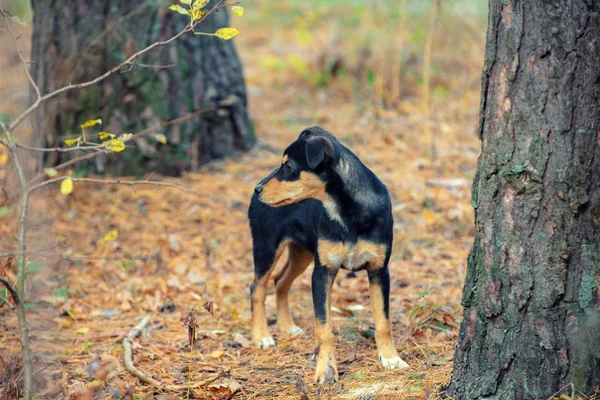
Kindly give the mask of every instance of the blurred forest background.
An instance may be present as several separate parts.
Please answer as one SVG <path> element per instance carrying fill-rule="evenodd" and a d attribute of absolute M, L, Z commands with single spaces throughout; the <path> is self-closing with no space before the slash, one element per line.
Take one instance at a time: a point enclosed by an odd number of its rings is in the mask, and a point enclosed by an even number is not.
<path fill-rule="evenodd" d="M 243 65 L 249 110 L 258 142 L 247 152 L 180 171 L 181 177 L 157 178 L 181 184 L 187 192 L 168 187 L 76 184 L 73 193 L 66 197 L 52 184 L 37 192 L 30 202 L 27 304 L 36 370 L 36 390 L 51 397 L 85 398 L 90 394 L 153 398 L 153 387 L 139 383 L 123 366 L 122 338 L 145 316 L 151 317 L 152 333 L 139 339 L 133 356 L 137 366 L 162 382 L 184 384 L 218 377 L 210 383 L 190 392 L 196 398 L 298 398 L 305 381 L 310 396 L 349 398 L 370 394 L 393 398 L 436 398 L 441 386 L 449 381 L 461 310 L 460 301 L 468 251 L 472 243 L 473 215 L 470 190 L 480 146 L 476 133 L 487 16 L 487 0 L 439 0 L 425 1 L 381 0 L 279 1 L 257 0 L 240 2 L 246 13 L 241 17 L 231 16 L 231 24 L 241 32 L 234 42 Z M 313 320 L 309 272 L 297 280 L 291 294 L 292 311 L 306 336 L 283 341 L 273 325 L 277 347 L 261 351 L 250 345 L 250 316 L 249 289 L 254 274 L 246 209 L 255 184 L 278 166 L 283 149 L 306 127 L 317 125 L 329 130 L 358 155 L 389 187 L 393 203 L 395 239 L 391 262 L 392 286 L 391 310 L 396 344 L 410 371 L 381 371 L 376 355 L 366 274 L 339 274 L 334 290 L 334 322 L 341 379 L 336 385 L 319 388 L 312 386 Z M 0 120 L 9 121 L 29 105 L 28 81 L 9 37 L 3 30 L 0 36 Z M 20 376 L 20 360 L 16 319 L 6 303 L 0 307 L 0 388 Z M 14 248 L 19 205 L 10 201 L 0 206 L 0 262 Z M 1 5 L 28 24 L 17 28 L 20 44 L 29 54 L 32 20 L 28 1 L 3 1 Z M 182 318 L 208 301 L 214 302 L 214 313 L 199 312 L 198 342 L 190 349 Z M 0 146 L 0 184 L 10 196 L 15 192 L 14 173 L 6 148 Z M 93 167 L 74 165 L 67 173 L 77 176 L 93 176 Z M 30 122 L 15 132 L 16 140 L 33 135 Z M 266 310 L 274 316 L 275 306 L 272 284 Z M 7 270 L 7 276 L 14 282 L 15 270 Z M 97 110 L 89 110 L 89 120 Z"/>

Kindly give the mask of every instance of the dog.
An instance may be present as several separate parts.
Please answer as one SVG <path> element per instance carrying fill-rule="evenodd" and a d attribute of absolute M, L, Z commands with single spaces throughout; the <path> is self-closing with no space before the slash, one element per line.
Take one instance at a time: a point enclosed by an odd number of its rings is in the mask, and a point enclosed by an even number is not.
<path fill-rule="evenodd" d="M 248 212 L 253 244 L 253 254 L 255 266 L 255 277 L 251 286 L 252 340 L 259 349 L 275 346 L 275 342 L 268 329 L 265 311 L 265 299 L 268 280 L 284 249 L 288 249 L 288 261 L 274 279 L 276 287 L 277 321 L 281 334 L 290 336 L 302 334 L 303 330 L 295 324 L 290 312 L 288 294 L 294 280 L 313 262 L 312 293 L 316 324 L 315 337 L 319 347 L 314 381 L 321 384 L 335 382 L 339 379 L 330 314 L 332 285 L 339 269 L 354 271 L 366 270 L 368 274 L 371 300 L 375 322 L 375 337 L 380 363 L 388 369 L 409 367 L 400 357 L 393 343 L 389 305 L 390 280 L 388 265 L 392 248 L 393 232 L 393 221 L 390 198 L 386 186 L 356 156 L 330 133 L 319 127 L 311 127 L 302 131 L 297 140 L 284 151 L 280 166 L 255 187 Z"/>

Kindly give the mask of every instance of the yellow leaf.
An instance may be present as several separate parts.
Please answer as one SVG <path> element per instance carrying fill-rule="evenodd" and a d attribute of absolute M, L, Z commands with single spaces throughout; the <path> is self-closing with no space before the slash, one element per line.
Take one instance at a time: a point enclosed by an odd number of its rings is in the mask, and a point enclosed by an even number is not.
<path fill-rule="evenodd" d="M 209 0 L 197 0 L 193 2 L 192 8 L 194 11 L 199 10 L 206 6 L 208 4 Z"/>
<path fill-rule="evenodd" d="M 223 357 L 225 353 L 221 350 L 215 350 L 217 351 L 213 351 L 209 356 L 214 359 L 217 359 Z"/>
<path fill-rule="evenodd" d="M 102 124 L 102 120 L 100 119 L 96 119 L 94 120 L 89 120 L 80 125 L 82 129 L 84 129 L 98 124 Z"/>
<path fill-rule="evenodd" d="M 125 148 L 125 144 L 121 141 L 117 139 L 111 139 L 111 140 L 103 142 L 102 145 L 109 150 L 110 150 L 114 152 L 122 152 Z"/>
<path fill-rule="evenodd" d="M 170 10 L 175 11 L 181 14 L 188 15 L 190 15 L 190 13 L 184 8 L 178 5 L 171 5 L 169 8 Z"/>
<path fill-rule="evenodd" d="M 119 136 L 118 139 L 119 140 L 123 142 L 125 142 L 131 139 L 133 135 L 134 134 L 128 133 L 124 133 Z"/>
<path fill-rule="evenodd" d="M 165 135 L 161 133 L 158 133 L 154 135 L 155 140 L 161 143 L 166 145 L 167 143 L 167 139 Z"/>
<path fill-rule="evenodd" d="M 103 131 L 99 133 L 99 137 L 102 141 L 103 140 L 110 137 L 110 138 L 114 138 L 115 136 L 116 135 L 106 132 Z"/>
<path fill-rule="evenodd" d="M 235 28 L 231 27 L 227 27 L 225 28 L 221 28 L 216 31 L 214 35 L 220 38 L 225 40 L 229 40 L 233 38 L 239 34 L 239 31 Z"/>
<path fill-rule="evenodd" d="M 73 139 L 65 140 L 65 144 L 69 147 L 76 143 L 80 143 L 81 141 L 81 136 L 77 137 L 79 138 Z"/>
<path fill-rule="evenodd" d="M 9 156 L 8 158 L 8 152 L 0 152 L 0 166 L 3 166 L 7 164 Z"/>
<path fill-rule="evenodd" d="M 181 0 L 179 1 L 183 4 L 190 5 L 192 1 L 190 0 Z"/>
<path fill-rule="evenodd" d="M 231 7 L 232 12 L 237 16 L 242 16 L 244 13 L 244 8 L 238 5 L 235 5 Z"/>
<path fill-rule="evenodd" d="M 434 213 L 428 210 L 424 210 L 422 214 L 423 218 L 428 225 L 430 225 L 434 223 L 436 219 L 436 217 Z"/>
<path fill-rule="evenodd" d="M 116 229 L 114 229 L 110 231 L 103 237 L 103 241 L 106 242 L 112 241 L 118 238 L 118 230 Z"/>
<path fill-rule="evenodd" d="M 54 168 L 45 168 L 44 171 L 49 177 L 54 177 L 58 175 L 58 171 Z"/>
<path fill-rule="evenodd" d="M 12 16 L 12 19 L 14 23 L 25 26 L 27 24 L 21 20 L 18 16 Z"/>
<path fill-rule="evenodd" d="M 87 334 L 90 330 L 90 328 L 86 327 L 82 327 L 84 328 L 80 328 L 75 331 L 76 333 L 83 334 Z"/>
<path fill-rule="evenodd" d="M 192 10 L 192 21 L 196 21 L 201 19 L 205 14 L 206 13 L 200 10 Z"/>
<path fill-rule="evenodd" d="M 73 189 L 73 182 L 72 178 L 68 177 L 61 182 L 60 192 L 64 195 L 68 195 L 72 193 Z"/>

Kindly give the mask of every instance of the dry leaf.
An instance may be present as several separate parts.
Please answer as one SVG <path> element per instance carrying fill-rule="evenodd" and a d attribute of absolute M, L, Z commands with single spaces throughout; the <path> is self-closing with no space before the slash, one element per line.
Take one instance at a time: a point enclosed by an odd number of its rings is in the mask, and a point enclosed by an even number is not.
<path fill-rule="evenodd" d="M 225 352 L 221 350 L 218 350 L 214 351 L 208 356 L 214 359 L 218 359 L 223 357 L 225 353 Z"/>

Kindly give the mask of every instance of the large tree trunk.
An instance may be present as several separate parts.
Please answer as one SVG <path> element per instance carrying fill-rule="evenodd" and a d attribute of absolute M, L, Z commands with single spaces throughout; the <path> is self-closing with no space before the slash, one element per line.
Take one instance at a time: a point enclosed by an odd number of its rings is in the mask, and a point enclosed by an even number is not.
<path fill-rule="evenodd" d="M 65 138 L 80 133 L 79 125 L 87 119 L 103 118 L 103 130 L 116 133 L 136 132 L 149 128 L 166 134 L 170 143 L 164 147 L 151 140 L 137 140 L 138 149 L 112 156 L 112 160 L 101 159 L 96 164 L 100 173 L 106 168 L 111 174 L 142 173 L 149 170 L 173 173 L 250 148 L 256 140 L 248 114 L 242 67 L 232 42 L 214 37 L 186 34 L 174 43 L 154 50 L 141 58 L 133 70 L 115 74 L 99 85 L 82 91 L 73 91 L 45 104 L 37 115 L 34 127 L 37 145 L 55 146 L 63 142 Z M 186 16 L 167 10 L 170 1 L 151 0 L 139 1 L 105 0 L 32 0 L 34 19 L 32 58 L 33 75 L 44 94 L 64 85 L 93 79 L 123 61 L 136 51 L 156 41 L 168 39 L 184 27 L 188 20 Z M 222 9 L 212 15 L 195 30 L 211 32 L 229 25 L 228 13 Z M 178 123 L 161 127 L 161 123 L 188 115 L 204 109 L 210 110 Z M 63 161 L 68 154 L 51 154 L 45 164 L 53 164 Z M 212 0 L 204 10 L 210 10 L 218 1 Z"/>
<path fill-rule="evenodd" d="M 463 297 L 464 315 L 455 356 L 452 381 L 446 393 L 460 399 L 547 399 L 560 391 L 570 393 L 572 388 L 588 395 L 598 389 L 600 377 L 600 2 L 592 0 L 491 0 L 483 77 L 479 132 L 483 144 L 473 188 L 473 201 L 476 219 L 475 239 L 469 258 Z"/>

